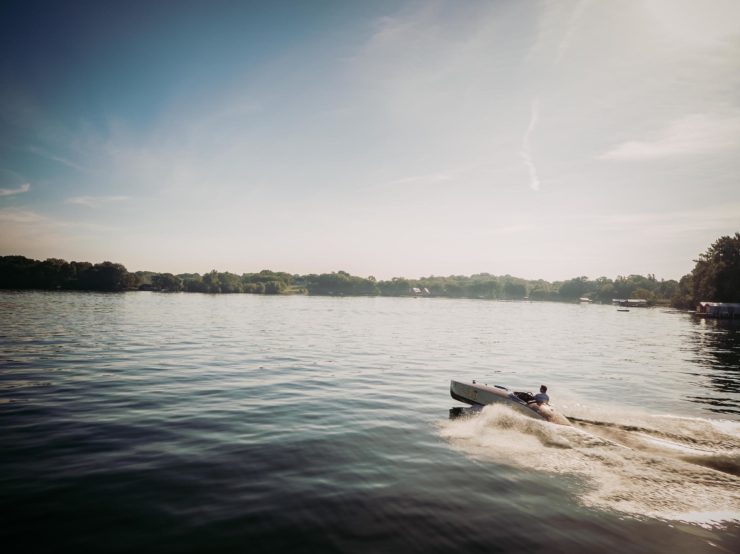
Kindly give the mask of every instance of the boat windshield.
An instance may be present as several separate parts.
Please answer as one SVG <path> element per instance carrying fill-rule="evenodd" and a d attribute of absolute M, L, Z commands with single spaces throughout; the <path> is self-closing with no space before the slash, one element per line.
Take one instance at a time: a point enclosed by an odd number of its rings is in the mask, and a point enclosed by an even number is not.
<path fill-rule="evenodd" d="M 514 392 L 513 394 L 518 398 L 521 400 L 525 402 L 529 402 L 534 401 L 534 397 L 531 393 L 527 392 Z"/>

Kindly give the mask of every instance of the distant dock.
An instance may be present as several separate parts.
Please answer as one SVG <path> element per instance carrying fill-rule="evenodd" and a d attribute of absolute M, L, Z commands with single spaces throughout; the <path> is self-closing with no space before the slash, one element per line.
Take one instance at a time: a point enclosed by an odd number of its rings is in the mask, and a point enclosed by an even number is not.
<path fill-rule="evenodd" d="M 612 304 L 623 307 L 648 307 L 648 301 L 645 299 L 636 299 L 612 299 Z"/>
<path fill-rule="evenodd" d="M 698 317 L 715 319 L 740 320 L 740 303 L 705 302 L 700 302 L 697 307 L 694 315 Z"/>

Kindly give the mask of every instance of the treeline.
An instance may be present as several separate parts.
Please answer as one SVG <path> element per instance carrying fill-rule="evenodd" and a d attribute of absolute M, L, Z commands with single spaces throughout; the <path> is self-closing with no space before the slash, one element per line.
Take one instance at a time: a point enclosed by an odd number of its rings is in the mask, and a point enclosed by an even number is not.
<path fill-rule="evenodd" d="M 613 280 L 603 277 L 592 281 L 584 276 L 562 282 L 530 281 L 508 275 L 496 276 L 486 273 L 469 276 L 433 276 L 416 279 L 396 278 L 378 281 L 372 276 L 364 278 L 341 271 L 323 274 L 298 275 L 267 270 L 239 275 L 233 273 L 213 271 L 201 275 L 197 273 L 174 274 L 141 271 L 130 274 L 122 264 L 108 262 L 96 264 L 55 259 L 39 261 L 19 256 L 0 257 L 0 288 L 10 289 L 84 290 L 107 291 L 143 290 L 173 292 L 278 294 L 295 293 L 344 296 L 434 296 L 440 297 L 515 300 L 521 299 L 570 301 L 586 296 L 595 301 L 610 302 L 612 298 L 644 298 L 652 302 L 668 300 L 678 288 L 677 281 L 657 281 L 654 276 L 631 275 Z"/>
<path fill-rule="evenodd" d="M 105 291 L 145 290 L 172 292 L 335 295 L 340 296 L 424 296 L 510 300 L 574 301 L 584 297 L 596 302 L 608 303 L 615 299 L 641 298 L 651 304 L 669 304 L 681 308 L 694 308 L 699 301 L 740 302 L 740 232 L 732 237 L 722 237 L 713 243 L 707 251 L 700 255 L 692 272 L 679 280 L 657 280 L 654 275 L 619 276 L 615 279 L 602 277 L 592 280 L 584 276 L 562 281 L 526 280 L 508 275 L 500 276 L 483 273 L 470 276 L 431 276 L 418 279 L 395 278 L 387 280 L 354 276 L 344 271 L 321 274 L 298 275 L 267 270 L 239 275 L 230 272 L 188 273 L 178 275 L 141 271 L 130 274 L 122 264 L 108 262 L 96 264 L 55 259 L 39 261 L 19 256 L 0 256 L 0 289 L 88 290 Z"/>
<path fill-rule="evenodd" d="M 716 240 L 695 262 L 695 266 L 692 272 L 682 277 L 680 281 L 677 293 L 673 299 L 673 305 L 678 308 L 688 309 L 695 308 L 700 301 L 706 301 L 740 303 L 740 233 L 735 233 L 734 236 L 723 236 Z"/>
<path fill-rule="evenodd" d="M 100 291 L 116 291 L 129 290 L 136 287 L 136 279 L 134 274 L 129 273 L 123 265 L 110 262 L 95 264 L 87 262 L 68 262 L 64 260 L 53 258 L 42 261 L 33 260 L 20 256 L 2 256 L 0 260 L 0 288 L 5 289 L 87 290 Z"/>
<path fill-rule="evenodd" d="M 288 292 L 292 285 L 294 277 L 288 273 L 265 270 L 258 273 L 246 273 L 241 276 L 230 272 L 218 272 L 214 270 L 202 275 L 195 273 L 188 273 L 176 275 L 169 273 L 135 272 L 135 276 L 138 290 L 151 290 L 167 292 L 238 293 L 267 294 L 280 294 Z"/>
<path fill-rule="evenodd" d="M 610 302 L 615 298 L 643 298 L 651 302 L 668 302 L 678 288 L 678 281 L 657 280 L 653 274 L 648 276 L 632 275 L 612 280 L 604 276 L 592 281 L 585 277 L 579 277 L 565 281 L 549 282 L 542 280 L 526 280 L 508 275 L 500 276 L 483 273 L 470 276 L 433 276 L 416 279 L 396 278 L 386 281 L 377 281 L 372 277 L 365 279 L 341 271 L 329 274 L 305 276 L 304 284 L 310 294 L 369 295 L 396 296 L 425 295 L 441 297 L 511 300 L 521 300 L 527 298 L 533 300 L 572 301 L 584 297 L 600 302 Z"/>

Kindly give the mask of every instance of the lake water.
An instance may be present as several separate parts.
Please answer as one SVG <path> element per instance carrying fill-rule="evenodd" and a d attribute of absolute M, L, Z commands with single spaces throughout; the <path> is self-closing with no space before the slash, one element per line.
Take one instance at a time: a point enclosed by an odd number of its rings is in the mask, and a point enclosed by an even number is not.
<path fill-rule="evenodd" d="M 0 304 L 0 538 L 31 550 L 282 552 L 442 552 L 474 549 L 487 552 L 736 552 L 740 543 L 740 326 L 697 321 L 687 315 L 660 309 L 617 310 L 611 306 L 431 299 L 125 293 L 121 294 L 2 292 Z M 471 418 L 449 419 L 451 378 L 534 389 L 547 383 L 552 405 L 577 421 L 574 428 L 550 425 L 497 406 Z"/>

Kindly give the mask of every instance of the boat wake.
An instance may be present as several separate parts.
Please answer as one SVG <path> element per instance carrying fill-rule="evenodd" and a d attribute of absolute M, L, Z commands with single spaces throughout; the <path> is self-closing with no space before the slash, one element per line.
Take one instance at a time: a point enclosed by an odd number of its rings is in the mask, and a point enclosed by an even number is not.
<path fill-rule="evenodd" d="M 613 412 L 595 419 L 587 414 L 569 418 L 574 427 L 555 425 L 522 415 L 504 406 L 490 404 L 476 416 L 453 419 L 439 423 L 440 434 L 453 445 L 472 457 L 543 472 L 572 475 L 582 479 L 585 485 L 576 492 L 584 505 L 600 509 L 613 510 L 638 518 L 644 517 L 716 527 L 740 522 L 740 424 L 726 421 Z"/>

